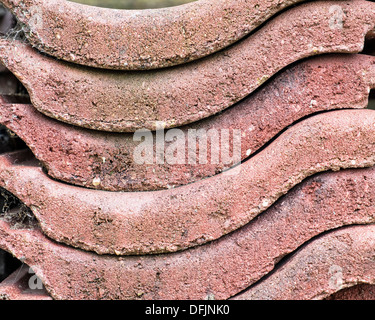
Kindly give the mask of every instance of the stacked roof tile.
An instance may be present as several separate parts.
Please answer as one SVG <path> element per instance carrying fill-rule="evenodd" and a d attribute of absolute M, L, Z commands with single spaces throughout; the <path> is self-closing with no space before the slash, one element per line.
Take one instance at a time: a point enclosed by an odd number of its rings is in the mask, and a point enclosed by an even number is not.
<path fill-rule="evenodd" d="M 118 10 L 89 6 L 62 0 L 2 0 L 0 52 L 0 197 L 0 299 L 142 299 L 146 300 L 263 299 L 334 299 L 374 299 L 375 199 L 375 112 L 371 106 L 375 84 L 375 59 L 372 55 L 375 23 L 375 3 L 363 0 L 341 1 L 221 1 L 202 0 L 168 8 L 144 10 Z"/>

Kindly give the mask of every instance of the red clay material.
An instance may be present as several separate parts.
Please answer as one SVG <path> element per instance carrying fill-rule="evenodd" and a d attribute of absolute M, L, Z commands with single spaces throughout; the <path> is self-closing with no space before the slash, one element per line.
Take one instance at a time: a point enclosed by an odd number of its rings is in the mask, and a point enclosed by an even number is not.
<path fill-rule="evenodd" d="M 26 142 L 36 156 L 44 165 L 51 176 L 59 180 L 73 184 L 101 190 L 116 191 L 146 191 L 171 188 L 193 182 L 216 174 L 236 164 L 235 157 L 224 163 L 222 156 L 217 163 L 212 161 L 211 152 L 207 152 L 207 164 L 199 164 L 200 149 L 195 150 L 196 161 L 192 164 L 188 161 L 191 144 L 189 140 L 189 132 L 203 130 L 207 133 L 213 130 L 222 134 L 226 129 L 229 135 L 228 145 L 233 146 L 233 135 L 238 129 L 241 134 L 241 147 L 239 160 L 243 161 L 290 124 L 303 117 L 319 111 L 342 108 L 364 108 L 367 104 L 369 90 L 375 86 L 375 58 L 363 55 L 334 55 L 313 58 L 284 71 L 263 88 L 235 106 L 216 116 L 179 128 L 184 137 L 176 141 L 164 143 L 164 158 L 172 144 L 178 148 L 184 150 L 185 156 L 178 165 L 166 160 L 163 165 L 156 162 L 155 154 L 153 163 L 138 164 L 134 156 L 141 143 L 134 141 L 134 135 L 127 133 L 122 134 L 98 132 L 67 125 L 43 115 L 34 109 L 32 105 L 12 104 L 8 97 L 0 98 L 0 123 L 6 126 Z M 157 135 L 153 132 L 151 150 L 156 151 Z M 207 138 L 207 150 L 211 150 L 211 140 Z M 218 144 L 218 152 L 223 151 Z"/>
<path fill-rule="evenodd" d="M 270 272 L 281 258 L 294 251 L 312 238 L 324 232 L 347 225 L 373 223 L 375 219 L 375 193 L 369 192 L 375 188 L 375 167 L 367 169 L 348 170 L 325 173 L 309 178 L 291 191 L 255 220 L 239 230 L 211 243 L 181 252 L 156 256 L 128 257 L 100 256 L 62 245 L 48 239 L 39 230 L 16 230 L 9 227 L 7 223 L 0 221 L 0 247 L 9 251 L 18 257 L 25 256 L 25 263 L 31 265 L 54 298 L 61 299 L 172 299 L 227 299 L 244 290 Z"/>
<path fill-rule="evenodd" d="M 327 170 L 337 170 L 344 168 L 368 167 L 375 164 L 375 110 L 342 110 L 314 116 L 290 128 L 264 150 L 240 166 L 218 175 L 192 184 L 169 190 L 125 193 L 94 190 L 77 187 L 55 181 L 47 177 L 39 166 L 32 167 L 26 163 L 22 163 L 22 154 L 5 155 L 0 158 L 0 184 L 30 207 L 40 222 L 45 233 L 58 241 L 84 249 L 106 254 L 137 254 L 171 252 L 202 244 L 220 237 L 243 226 L 269 207 L 281 196 L 310 175 Z"/>
<path fill-rule="evenodd" d="M 74 125 L 105 131 L 132 132 L 144 128 L 154 130 L 162 127 L 169 128 L 191 123 L 217 113 L 231 106 L 252 92 L 279 70 L 300 59 L 317 54 L 339 52 L 354 53 L 362 50 L 366 33 L 375 27 L 375 3 L 358 0 L 353 2 L 348 1 L 314 2 L 291 10 L 279 16 L 250 37 L 238 44 L 207 58 L 179 67 L 147 72 L 123 72 L 105 71 L 68 64 L 40 54 L 30 46 L 19 41 L 0 40 L 0 55 L 5 65 L 15 74 L 28 90 L 33 104 L 38 110 L 49 116 Z M 337 9 L 342 11 L 343 22 L 337 25 Z"/>
<path fill-rule="evenodd" d="M 323 299 L 344 288 L 363 283 L 375 284 L 375 261 L 374 257 L 375 241 L 375 225 L 348 227 L 332 232 L 313 241 L 297 252 L 284 264 L 268 277 L 235 298 L 237 299 L 264 300 L 302 300 Z"/>
<path fill-rule="evenodd" d="M 346 288 L 334 294 L 327 298 L 325 299 L 328 300 L 375 300 L 375 285 L 364 284 L 360 284 L 352 287 Z"/>
<path fill-rule="evenodd" d="M 305 0 L 273 0 L 269 1 L 249 0 L 202 0 L 180 6 L 155 10 L 116 10 L 87 6 L 63 0 L 2 0 L 1 2 L 14 12 L 17 17 L 23 24 L 23 28 L 28 39 L 36 48 L 58 58 L 80 64 L 103 68 L 130 70 L 135 69 L 150 69 L 170 66 L 187 62 L 207 55 L 224 48 L 248 34 L 262 23 L 281 10 Z"/>
<path fill-rule="evenodd" d="M 30 273 L 29 268 L 23 264 L 20 268 L 15 271 L 6 279 L 0 283 L 0 300 L 53 300 L 46 292 L 45 288 L 39 289 L 38 285 L 32 277 L 35 277 L 35 275 Z"/>

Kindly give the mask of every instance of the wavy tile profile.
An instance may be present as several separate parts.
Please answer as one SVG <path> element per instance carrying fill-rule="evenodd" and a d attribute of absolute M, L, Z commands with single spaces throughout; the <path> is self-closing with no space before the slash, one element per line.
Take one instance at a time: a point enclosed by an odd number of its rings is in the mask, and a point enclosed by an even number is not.
<path fill-rule="evenodd" d="M 247 1 L 243 0 L 202 0 L 176 7 L 150 10 L 118 10 L 94 7 L 63 0 L 2 0 L 1 2 L 14 13 L 22 24 L 26 36 L 33 46 L 44 52 L 61 59 L 80 64 L 102 68 L 129 70 L 134 69 L 151 69 L 176 65 L 200 58 L 224 48 L 245 36 L 276 13 L 290 6 L 305 1 L 301 0 L 262 1 L 256 0 Z"/>
<path fill-rule="evenodd" d="M 375 112 L 371 110 L 341 110 L 318 115 L 310 118 L 290 128 L 265 149 L 243 164 L 214 177 L 174 189 L 149 192 L 131 192 L 127 193 L 92 190 L 76 187 L 50 179 L 39 166 L 31 166 L 25 161 L 30 158 L 21 153 L 0 156 L 0 184 L 30 207 L 41 224 L 43 231 L 52 238 L 70 245 L 102 254 L 138 254 L 172 252 L 203 244 L 216 239 L 243 226 L 269 207 L 279 198 L 297 184 L 309 176 L 322 171 L 349 168 L 369 167 L 375 164 Z"/>
<path fill-rule="evenodd" d="M 297 252 L 281 267 L 275 272 L 248 290 L 236 297 L 236 299 L 265 300 L 302 300 L 323 299 L 337 292 L 342 289 L 364 283 L 375 284 L 375 262 L 374 258 L 375 238 L 375 224 L 365 226 L 353 226 L 334 231 L 313 241 Z"/>
<path fill-rule="evenodd" d="M 126 73 L 93 69 L 66 63 L 46 56 L 39 53 L 29 45 L 16 41 L 1 39 L 0 44 L 0 58 L 7 68 L 15 74 L 28 90 L 33 104 L 37 109 L 46 115 L 74 125 L 104 131 L 129 132 L 144 129 L 172 128 L 204 119 L 225 109 L 247 96 L 278 71 L 296 61 L 317 54 L 338 52 L 349 53 L 359 52 L 363 49 L 365 35 L 375 26 L 375 3 L 359 0 L 348 1 L 313 2 L 293 9 L 279 16 L 242 42 L 207 58 L 179 67 L 155 71 Z M 337 18 L 331 8 L 343 11 L 343 23 L 337 25 Z"/>
<path fill-rule="evenodd" d="M 180 299 L 227 299 L 244 290 L 272 271 L 282 257 L 289 254 L 311 239 L 324 232 L 347 225 L 373 223 L 375 219 L 375 194 L 369 191 L 375 187 L 375 167 L 368 169 L 347 170 L 325 173 L 309 178 L 291 191 L 254 221 L 237 231 L 209 244 L 177 253 L 153 256 L 131 257 L 100 256 L 59 244 L 47 238 L 37 229 L 14 230 L 6 221 L 0 221 L 0 247 L 9 251 L 17 257 L 24 257 L 24 261 L 34 269 L 55 299 L 144 299 L 148 300 L 163 299 L 173 300 Z M 42 252 L 44 259 L 39 259 Z M 67 282 L 72 285 L 66 287 Z"/>
<path fill-rule="evenodd" d="M 292 123 L 315 112 L 326 110 L 346 108 L 363 108 L 367 105 L 369 89 L 375 85 L 375 57 L 362 55 L 332 55 L 312 58 L 284 71 L 260 90 L 238 104 L 216 116 L 180 128 L 176 131 L 168 131 L 162 136 L 153 132 L 147 136 L 153 140 L 149 146 L 152 154 L 151 163 L 138 162 L 139 150 L 143 143 L 136 140 L 135 135 L 128 133 L 108 133 L 89 130 L 67 125 L 43 115 L 29 104 L 16 104 L 14 98 L 0 97 L 0 123 L 6 126 L 25 141 L 53 178 L 73 184 L 90 188 L 111 191 L 146 191 L 170 188 L 190 183 L 214 175 L 243 161 Z M 223 137 L 228 134 L 227 145 L 215 144 L 215 140 L 210 140 L 214 133 Z M 163 141 L 163 164 L 156 160 L 156 145 Z M 183 156 L 167 158 L 172 148 L 183 151 Z M 199 143 L 199 148 L 192 149 L 191 136 L 195 132 L 199 138 L 194 139 L 194 143 Z M 212 146 L 220 156 L 217 161 L 213 158 Z M 203 151 L 204 143 L 208 144 L 206 158 Z M 235 156 L 229 154 L 229 146 L 234 148 Z M 170 141 L 171 134 L 178 137 L 177 141 Z M 207 140 L 198 140 L 207 134 Z"/>
<path fill-rule="evenodd" d="M 326 298 L 326 300 L 375 300 L 375 285 L 369 284 L 359 284 L 354 286 L 343 289 Z"/>

